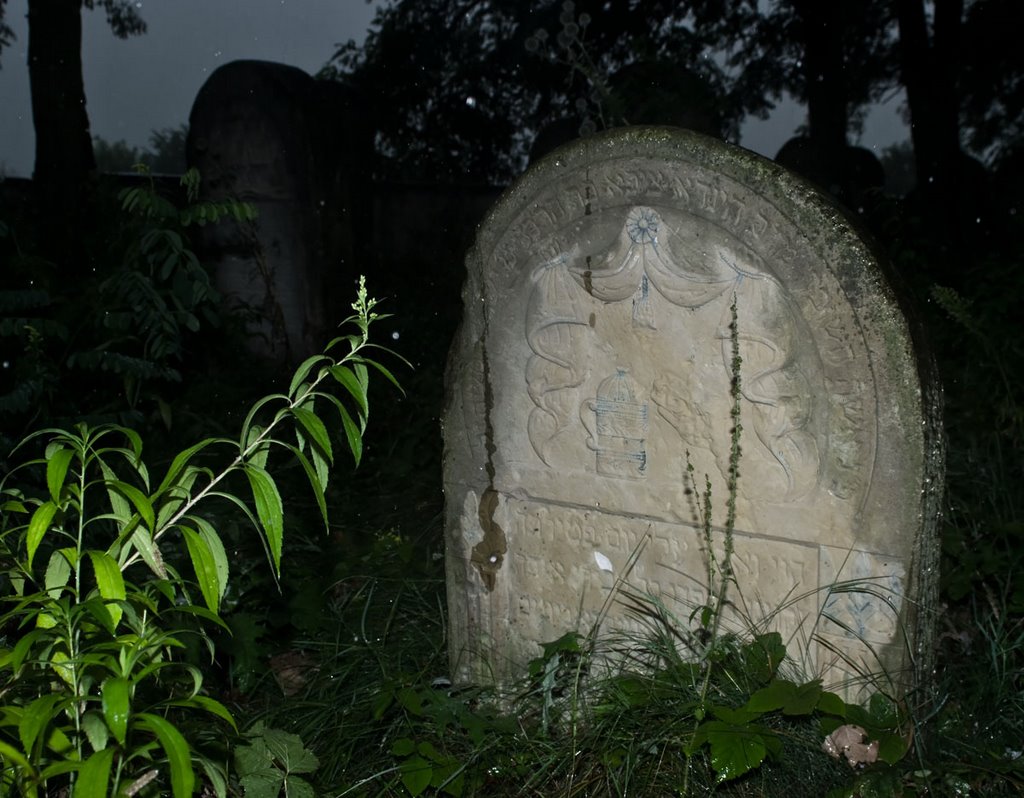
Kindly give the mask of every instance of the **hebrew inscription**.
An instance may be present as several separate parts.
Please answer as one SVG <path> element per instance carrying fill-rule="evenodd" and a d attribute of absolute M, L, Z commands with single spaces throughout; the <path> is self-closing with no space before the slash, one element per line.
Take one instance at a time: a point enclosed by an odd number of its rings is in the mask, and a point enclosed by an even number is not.
<path fill-rule="evenodd" d="M 738 423 L 742 429 L 734 562 L 737 585 L 729 623 L 740 632 L 743 622 L 780 630 L 806 669 L 837 685 L 859 671 L 900 673 L 908 665 L 899 632 L 918 623 L 917 608 L 928 602 L 936 549 L 927 509 L 934 505 L 935 443 L 908 327 L 870 252 L 841 217 L 804 185 L 751 154 L 679 130 L 625 129 L 571 145 L 530 170 L 503 197 L 482 227 L 467 263 L 466 315 L 450 359 L 444 433 L 448 588 L 453 672 L 462 681 L 510 680 L 546 643 L 573 629 L 643 634 L 643 622 L 620 601 L 624 591 L 655 596 L 683 622 L 708 599 L 708 567 L 691 482 L 711 484 L 715 525 L 723 521 L 730 448 L 733 340 L 741 355 Z"/>

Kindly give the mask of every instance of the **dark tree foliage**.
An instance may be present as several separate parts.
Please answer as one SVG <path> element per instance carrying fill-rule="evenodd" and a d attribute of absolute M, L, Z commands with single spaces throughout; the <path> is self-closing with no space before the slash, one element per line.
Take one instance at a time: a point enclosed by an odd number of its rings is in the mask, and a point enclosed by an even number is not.
<path fill-rule="evenodd" d="M 959 86 L 962 118 L 970 147 L 976 152 L 998 159 L 1024 143 L 1024 50 L 1019 36 L 1024 28 L 1024 4 L 1016 0 L 985 0 L 970 3 L 965 14 L 959 39 L 962 67 L 959 73 Z"/>
<path fill-rule="evenodd" d="M 518 0 L 401 0 L 379 9 L 365 44 L 350 42 L 339 49 L 322 75 L 346 80 L 361 88 L 373 99 L 381 175 L 475 182 L 503 182 L 521 170 L 531 142 L 541 128 L 562 119 L 585 121 L 587 107 L 605 101 L 585 72 L 596 78 L 611 76 L 629 64 L 656 61 L 688 65 L 719 97 L 725 129 L 735 132 L 743 112 L 762 112 L 767 106 L 763 91 L 736 96 L 715 54 L 713 34 L 690 9 L 672 0 L 582 0 L 576 4 L 553 0 L 523 3 Z M 582 42 L 588 63 L 576 53 L 569 63 L 572 40 Z"/>

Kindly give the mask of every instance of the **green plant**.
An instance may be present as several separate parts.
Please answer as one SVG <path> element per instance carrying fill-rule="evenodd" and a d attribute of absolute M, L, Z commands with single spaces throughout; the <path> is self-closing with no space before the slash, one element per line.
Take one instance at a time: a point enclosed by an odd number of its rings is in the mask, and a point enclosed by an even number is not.
<path fill-rule="evenodd" d="M 189 341 L 199 330 L 220 327 L 219 297 L 190 242 L 190 229 L 224 219 L 251 221 L 257 212 L 250 204 L 233 200 L 199 201 L 200 174 L 192 168 L 179 179 L 186 196 L 182 208 L 164 197 L 146 167 L 138 166 L 141 183 L 118 192 L 114 230 L 96 232 L 97 244 L 83 246 L 82 260 L 95 266 L 77 270 L 73 287 L 58 281 L 56 265 L 41 261 L 20 245 L 9 225 L 0 228 L 0 239 L 7 239 L 12 250 L 6 285 L 0 292 L 0 348 L 9 364 L 0 387 L 0 416 L 7 430 L 16 425 L 26 429 L 39 423 L 64 423 L 67 418 L 126 409 L 135 424 L 140 418 L 137 409 L 143 396 L 154 400 L 166 425 L 170 423 L 170 407 L 160 394 L 145 390 L 155 384 L 165 386 L 180 380 Z M 6 454 L 10 441 L 0 436 L 0 455 Z"/>
<path fill-rule="evenodd" d="M 301 363 L 286 392 L 262 398 L 248 412 L 238 439 L 207 438 L 177 454 L 155 488 L 142 455 L 142 440 L 134 430 L 114 425 L 41 430 L 29 436 L 20 447 L 45 443 L 42 456 L 14 469 L 1 483 L 3 523 L 0 533 L 0 587 L 7 608 L 0 617 L 2 693 L 0 709 L 0 787 L 30 796 L 67 784 L 80 796 L 144 794 L 161 788 L 179 798 L 192 795 L 197 765 L 219 797 L 227 793 L 224 746 L 234 719 L 224 705 L 203 693 L 203 672 L 178 655 L 195 636 L 213 652 L 207 628 L 224 624 L 218 615 L 230 576 L 230 563 L 220 535 L 205 513 L 220 503 L 247 519 L 258 532 L 275 575 L 280 575 L 284 528 L 283 499 L 268 466 L 272 450 L 282 450 L 299 464 L 309 483 L 325 528 L 328 522 L 325 491 L 336 448 L 320 411 L 327 404 L 338 410 L 346 446 L 359 463 L 369 410 L 367 395 L 371 367 L 397 385 L 387 368 L 367 357 L 370 324 L 380 318 L 362 280 L 350 321 L 358 331 L 331 340 L 324 352 Z M 215 469 L 204 462 L 216 449 L 228 451 L 230 462 Z M 210 744 L 201 723 L 220 723 L 221 739 Z M 354 409 L 326 389 L 335 383 Z M 293 440 L 282 434 L 291 425 Z"/>
<path fill-rule="evenodd" d="M 312 798 L 315 794 L 311 784 L 302 776 L 313 772 L 320 766 L 317 757 L 305 747 L 299 736 L 278 729 L 266 728 L 262 722 L 258 722 L 244 734 L 247 742 L 234 750 L 234 759 L 241 786 L 247 798 L 279 798 L 283 790 L 285 798 Z"/>

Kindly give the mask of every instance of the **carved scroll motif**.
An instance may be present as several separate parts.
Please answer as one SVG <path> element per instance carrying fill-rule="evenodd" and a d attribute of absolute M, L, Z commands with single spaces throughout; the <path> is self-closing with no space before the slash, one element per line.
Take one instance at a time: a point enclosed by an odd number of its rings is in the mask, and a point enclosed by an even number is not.
<path fill-rule="evenodd" d="M 578 248 L 535 270 L 527 317 L 527 339 L 534 354 L 527 364 L 528 391 L 535 408 L 529 417 L 528 432 L 532 446 L 546 464 L 555 438 L 569 434 L 574 420 L 571 404 L 580 400 L 574 391 L 589 378 L 587 350 L 598 344 L 587 311 L 596 301 L 610 306 L 631 301 L 630 324 L 639 333 L 659 336 L 658 302 L 694 310 L 721 304 L 722 313 L 712 337 L 721 341 L 721 373 L 728 374 L 731 360 L 731 300 L 735 296 L 739 314 L 738 334 L 742 358 L 742 395 L 746 419 L 756 437 L 757 451 L 748 451 L 749 491 L 780 501 L 796 501 L 818 487 L 822 468 L 818 439 L 811 381 L 797 358 L 797 319 L 778 280 L 755 264 L 745 262 L 721 240 L 689 240 L 667 223 L 665 215 L 652 207 L 638 206 L 629 210 L 613 243 L 602 252 L 583 254 Z M 661 415 L 690 447 L 708 438 L 700 429 L 712 421 L 703 415 L 701 376 L 682 357 L 659 363 L 660 373 L 636 390 L 650 397 Z M 598 442 L 591 430 L 581 431 L 596 456 L 599 475 L 639 479 L 647 466 L 642 433 L 615 436 L 615 445 L 635 460 L 630 468 L 610 466 L 610 448 Z M 597 411 L 586 404 L 579 406 L 579 417 L 586 427 Z M 679 351 L 684 341 L 671 341 L 661 332 L 664 351 Z M 724 474 L 729 452 L 712 450 Z M 616 340 L 602 342 L 616 351 Z M 694 336 L 707 338 L 709 332 L 695 331 Z"/>

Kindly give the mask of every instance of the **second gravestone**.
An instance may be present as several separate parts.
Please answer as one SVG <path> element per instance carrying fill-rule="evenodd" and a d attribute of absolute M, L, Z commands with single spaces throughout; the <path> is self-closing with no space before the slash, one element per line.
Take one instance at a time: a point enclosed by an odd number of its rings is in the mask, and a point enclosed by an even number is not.
<path fill-rule="evenodd" d="M 742 444 L 730 608 L 725 627 L 779 630 L 803 672 L 849 694 L 858 673 L 886 673 L 904 688 L 912 681 L 907 666 L 929 661 L 928 606 L 933 599 L 938 558 L 934 524 L 941 466 L 936 413 L 913 348 L 909 327 L 869 250 L 836 210 L 801 181 L 751 153 L 685 131 L 627 127 L 569 145 L 532 168 L 504 196 L 483 224 L 467 265 L 465 316 L 450 358 L 444 431 L 448 592 L 453 676 L 460 682 L 506 682 L 525 674 L 525 664 L 566 631 L 639 632 L 638 623 L 611 594 L 624 588 L 658 597 L 683 625 L 707 599 L 708 557 L 687 466 L 692 463 L 698 489 L 711 482 L 715 547 L 721 547 L 730 446 L 731 306 L 735 300 L 740 355 Z"/>

